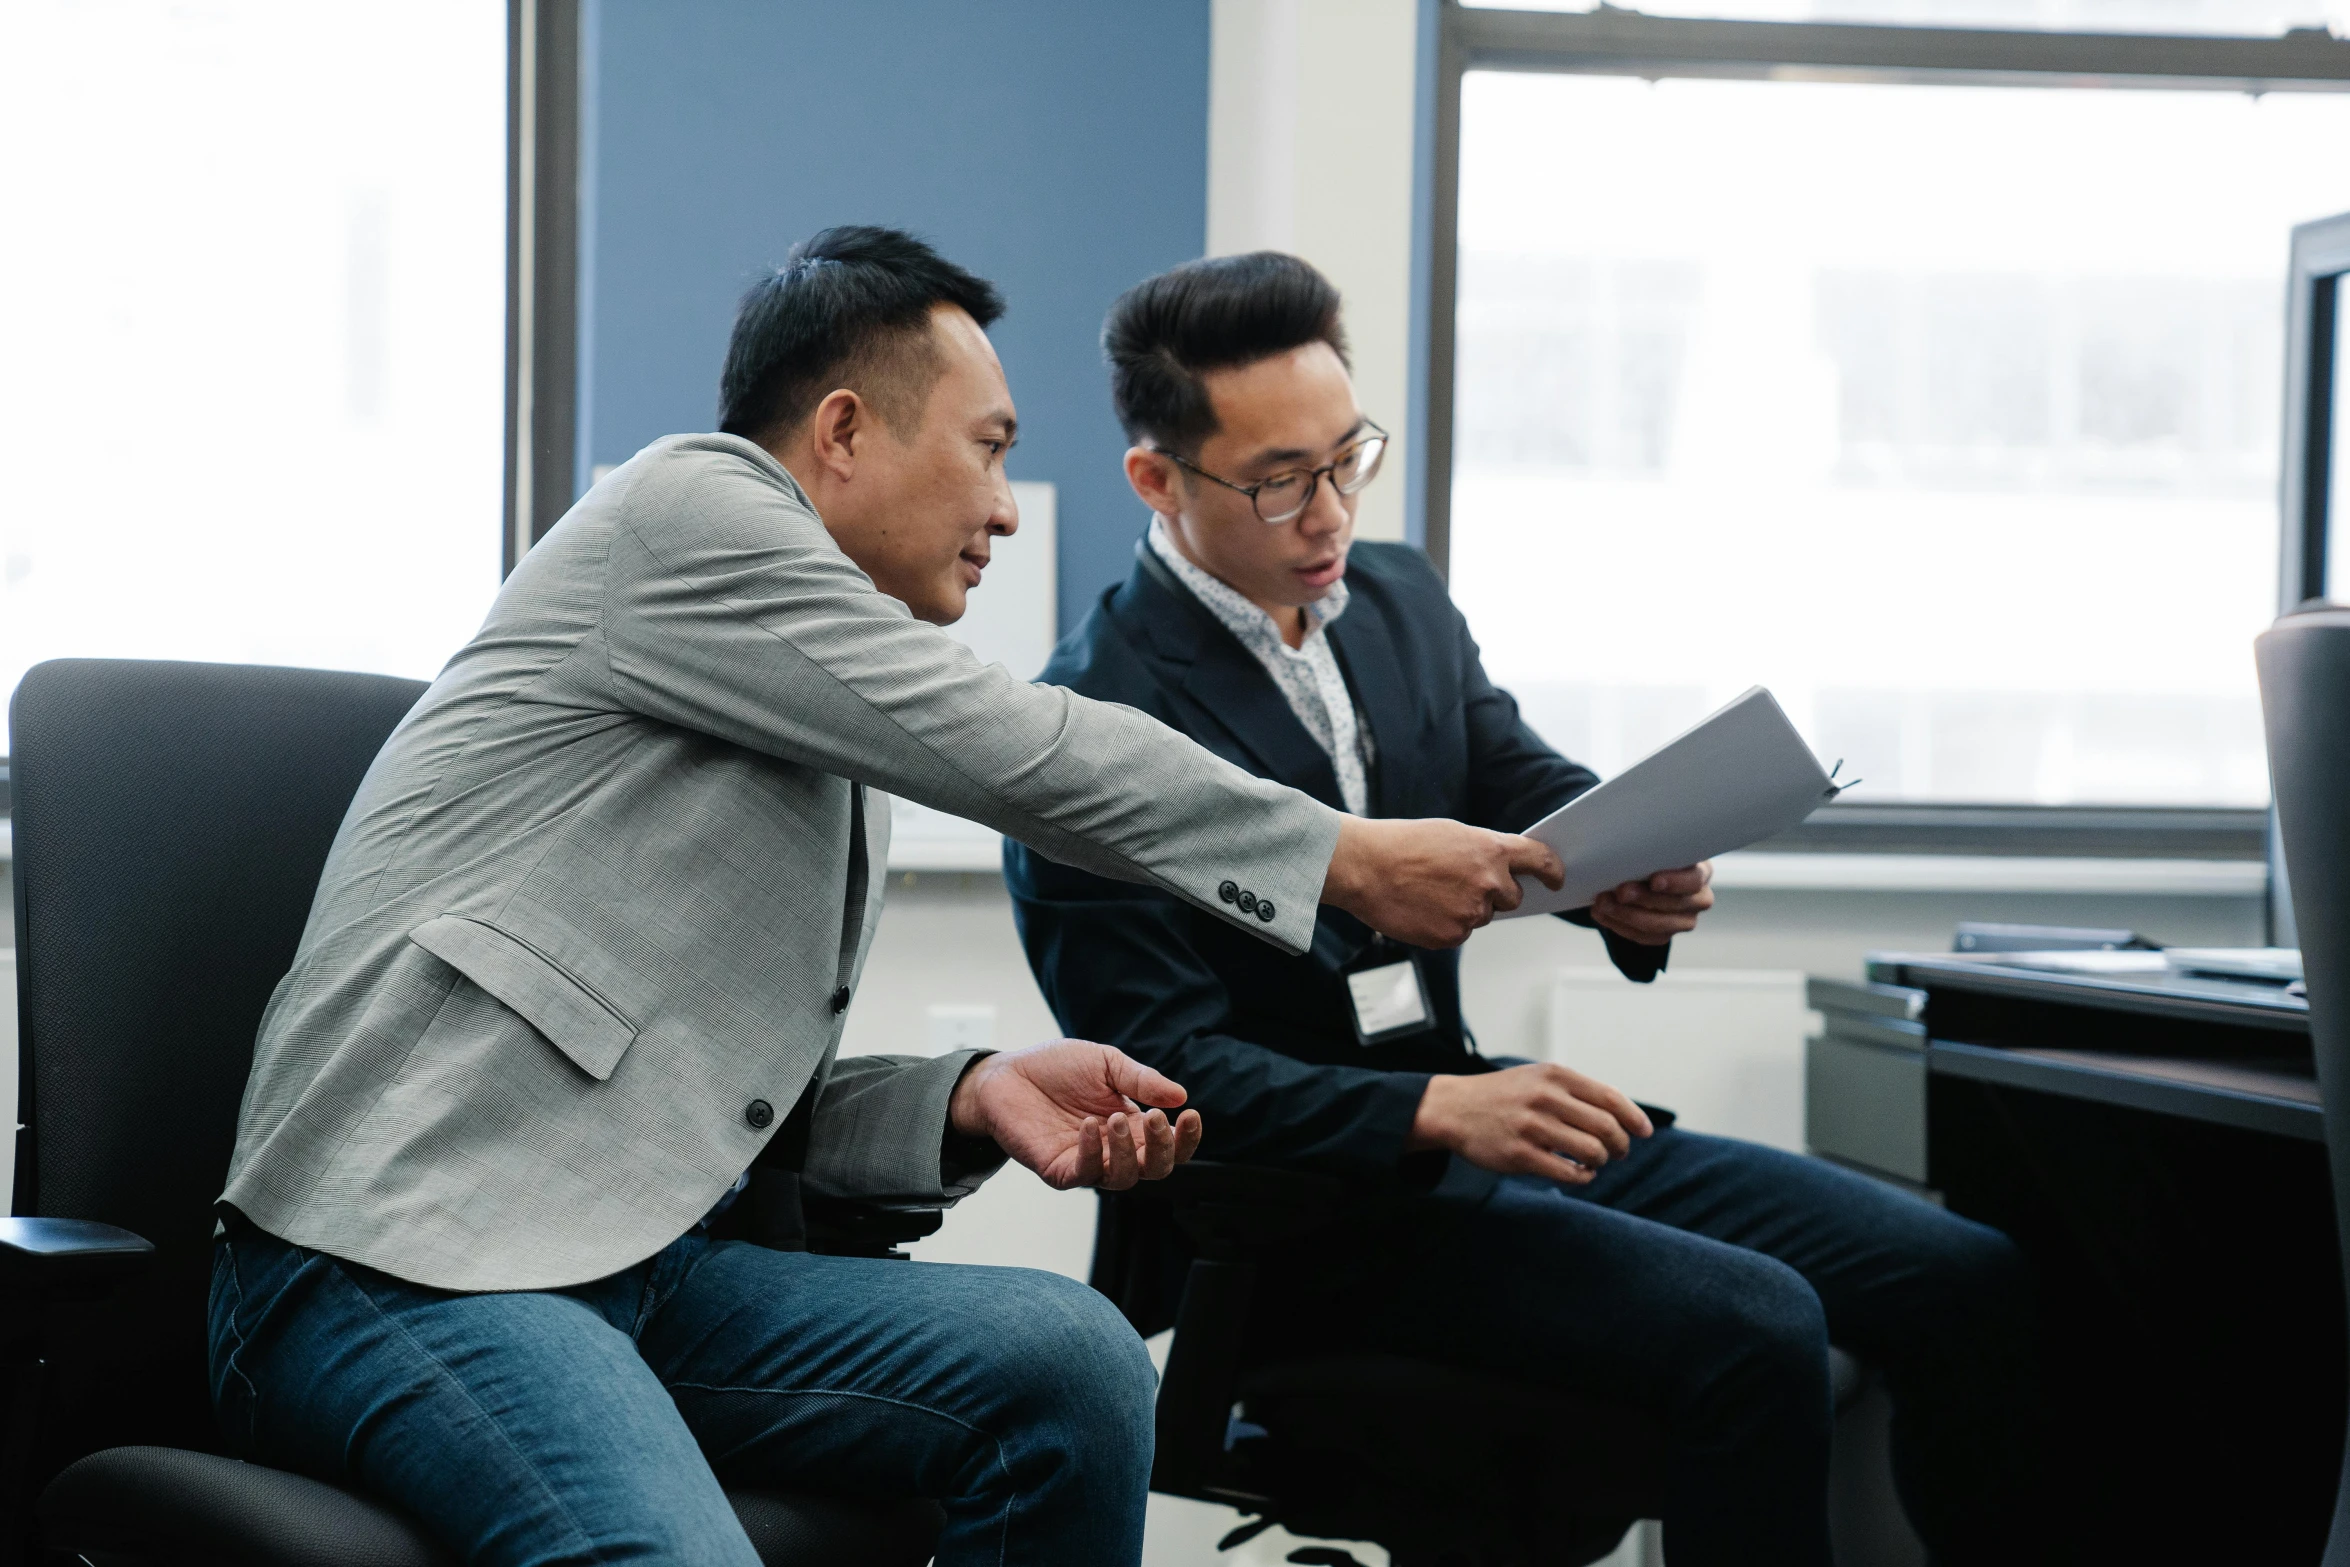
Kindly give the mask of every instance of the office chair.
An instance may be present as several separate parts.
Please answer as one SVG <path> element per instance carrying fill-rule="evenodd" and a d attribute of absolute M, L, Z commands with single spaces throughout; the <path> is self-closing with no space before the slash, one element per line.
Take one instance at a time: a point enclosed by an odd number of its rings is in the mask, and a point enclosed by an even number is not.
<path fill-rule="evenodd" d="M 1157 1407 L 1154 1491 L 1227 1505 L 1254 1516 L 1223 1538 L 1230 1548 L 1277 1524 L 1300 1536 L 1371 1541 L 1388 1549 L 1393 1567 L 1583 1567 L 1613 1551 L 1635 1520 L 1662 1515 L 1666 1433 L 1653 1414 L 1578 1400 L 1503 1379 L 1403 1357 L 1347 1354 L 1246 1365 L 1243 1347 L 1259 1259 L 1330 1221 L 1340 1198 L 1336 1180 L 1300 1172 L 1194 1161 L 1156 1187 L 1103 1195 L 1092 1279 L 1146 1336 L 1174 1327 Z M 1194 1251 L 1181 1283 L 1158 1275 L 1161 1258 L 1134 1240 L 1154 1223 L 1172 1219 Z M 1851 1409 L 1868 1388 L 1864 1368 L 1840 1351 L 1830 1351 L 1836 1408 Z M 1290 1554 L 1290 1561 L 1344 1567 L 1356 1560 L 1338 1547 L 1307 1546 Z"/>
<path fill-rule="evenodd" d="M 2255 643 L 2277 822 L 2303 958 L 2312 1037 L 2344 1262 L 2350 1268 L 2350 607 L 2314 601 L 2283 617 Z M 2327 1567 L 2350 1567 L 2350 1452 L 2346 1455 L 2324 1562 Z"/>
<path fill-rule="evenodd" d="M 206 1317 L 215 1197 L 223 1186 L 258 1022 L 273 987 L 290 965 L 332 837 L 367 767 L 425 687 L 383 676 L 227 665 L 67 659 L 27 672 L 13 700 L 15 907 L 20 1018 L 19 1117 L 12 1220 L 0 1221 L 0 1560 L 77 1559 L 103 1567 L 196 1562 L 232 1567 L 422 1567 L 451 1559 L 396 1510 L 347 1489 L 223 1456 L 206 1385 Z M 941 1515 L 934 1504 L 735 1492 L 730 1499 L 769 1567 L 914 1567 L 929 1560 Z M 829 1216 L 843 1250 L 887 1251 L 890 1221 L 850 1213 Z M 896 1238 L 936 1227 L 931 1214 Z"/>

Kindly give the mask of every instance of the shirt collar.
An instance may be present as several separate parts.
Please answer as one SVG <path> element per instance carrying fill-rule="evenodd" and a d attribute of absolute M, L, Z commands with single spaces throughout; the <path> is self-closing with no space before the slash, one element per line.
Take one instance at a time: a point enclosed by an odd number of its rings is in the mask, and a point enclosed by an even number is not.
<path fill-rule="evenodd" d="M 1147 537 L 1150 549 L 1218 620 L 1245 642 L 1268 639 L 1287 647 L 1272 617 L 1225 582 L 1192 562 L 1178 549 L 1157 513 L 1153 515 Z M 1346 611 L 1350 595 L 1343 576 L 1319 599 L 1305 607 L 1310 620 L 1308 636 L 1327 627 Z"/>

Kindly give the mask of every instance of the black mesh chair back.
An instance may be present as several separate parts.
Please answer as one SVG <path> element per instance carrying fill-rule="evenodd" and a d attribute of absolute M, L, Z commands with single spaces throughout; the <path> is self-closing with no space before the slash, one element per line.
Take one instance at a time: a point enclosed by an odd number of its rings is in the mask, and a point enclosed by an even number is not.
<path fill-rule="evenodd" d="M 2350 1265 L 2350 607 L 2320 604 L 2285 617 L 2257 640 L 2257 655 L 2273 791 L 2306 977 L 2312 1034 L 2343 1255 Z M 2350 1567 L 2350 1457 L 2346 1466 L 2325 1558 L 2328 1567 Z"/>
<path fill-rule="evenodd" d="M 212 1448 L 217 1441 L 201 1376 L 214 1201 L 223 1186 L 257 1026 L 273 988 L 290 966 L 331 841 L 369 764 L 425 686 L 381 675 L 190 663 L 61 659 L 26 673 L 11 704 L 20 1090 L 13 1212 L 120 1224 L 155 1243 L 155 1268 L 105 1374 L 145 1391 L 132 1401 L 105 1400 L 136 1429 L 109 1429 L 107 1437 Z"/>

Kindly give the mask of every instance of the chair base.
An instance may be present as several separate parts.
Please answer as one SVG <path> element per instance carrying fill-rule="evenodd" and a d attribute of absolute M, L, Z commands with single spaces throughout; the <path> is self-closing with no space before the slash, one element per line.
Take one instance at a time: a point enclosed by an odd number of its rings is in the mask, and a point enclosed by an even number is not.
<path fill-rule="evenodd" d="M 1396 1567 L 1579 1567 L 1607 1555 L 1639 1516 L 1653 1515 L 1662 1498 L 1652 1494 L 1662 1472 L 1663 1434 L 1626 1410 L 1579 1409 L 1556 1395 L 1423 1361 L 1387 1356 L 1346 1356 L 1273 1364 L 1241 1377 L 1242 1419 L 1264 1435 L 1240 1434 L 1216 1487 L 1265 1499 L 1250 1509 L 1302 1536 L 1373 1541 L 1387 1548 Z M 1577 1442 L 1574 1432 L 1605 1432 L 1600 1442 Z M 1208 1498 L 1247 1507 L 1229 1494 Z"/>
<path fill-rule="evenodd" d="M 1243 1419 L 1265 1434 L 1241 1434 L 1215 1482 L 1183 1493 L 1240 1508 L 1300 1536 L 1373 1541 L 1389 1549 L 1395 1567 L 1580 1567 L 1609 1555 L 1637 1519 L 1661 1515 L 1665 1444 L 1661 1421 L 1635 1412 L 1594 1405 L 1425 1361 L 1387 1356 L 1347 1356 L 1272 1364 L 1241 1377 Z M 1831 1387 L 1836 1408 L 1845 1409 L 1868 1390 L 1867 1372 L 1847 1354 L 1831 1349 Z"/>

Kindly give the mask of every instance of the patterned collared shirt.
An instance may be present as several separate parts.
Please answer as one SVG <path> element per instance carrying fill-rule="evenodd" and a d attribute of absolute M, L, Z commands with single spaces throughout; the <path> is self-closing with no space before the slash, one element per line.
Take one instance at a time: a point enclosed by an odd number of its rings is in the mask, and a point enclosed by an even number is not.
<path fill-rule="evenodd" d="M 1373 744 L 1345 681 L 1325 631 L 1347 608 L 1350 593 L 1342 577 L 1321 599 L 1306 607 L 1308 628 L 1298 649 L 1288 647 L 1273 619 L 1244 596 L 1185 557 L 1169 537 L 1162 519 L 1154 515 L 1148 534 L 1149 548 L 1264 668 L 1303 727 L 1332 762 L 1343 802 L 1351 814 L 1368 814 L 1368 774 Z"/>

